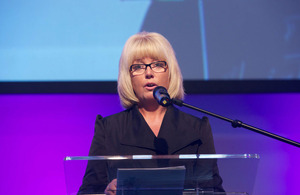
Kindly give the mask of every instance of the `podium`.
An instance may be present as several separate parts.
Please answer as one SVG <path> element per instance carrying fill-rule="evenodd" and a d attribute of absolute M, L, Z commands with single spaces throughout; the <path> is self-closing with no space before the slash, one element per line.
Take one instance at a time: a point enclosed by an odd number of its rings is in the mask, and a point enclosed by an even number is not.
<path fill-rule="evenodd" d="M 211 195 L 215 194 L 222 195 L 251 195 L 253 192 L 258 165 L 260 156 L 257 154 L 183 154 L 179 155 L 140 155 L 118 156 L 82 156 L 66 157 L 64 160 L 64 165 L 67 195 L 88 194 L 103 194 L 103 192 L 79 192 L 87 166 L 100 166 L 105 169 L 108 175 L 109 181 L 116 178 L 118 180 L 116 195 L 146 195 L 150 194 L 163 195 L 167 194 L 194 195 L 200 194 L 205 195 Z M 216 192 L 213 180 L 215 171 L 219 171 L 219 175 L 223 181 L 222 185 L 225 192 L 220 191 Z M 218 170 L 215 169 L 217 164 Z"/>

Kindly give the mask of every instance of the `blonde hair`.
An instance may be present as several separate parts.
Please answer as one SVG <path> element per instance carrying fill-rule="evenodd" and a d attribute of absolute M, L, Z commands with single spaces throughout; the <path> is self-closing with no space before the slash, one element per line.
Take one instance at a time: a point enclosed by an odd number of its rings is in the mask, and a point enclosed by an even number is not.
<path fill-rule="evenodd" d="M 121 104 L 124 108 L 130 108 L 139 101 L 135 94 L 132 86 L 130 73 L 129 68 L 132 64 L 134 60 L 141 59 L 147 57 L 160 60 L 166 61 L 169 69 L 169 85 L 168 92 L 171 98 L 183 99 L 184 97 L 183 81 L 181 72 L 176 58 L 175 53 L 171 45 L 167 39 L 159 33 L 151 32 L 141 32 L 130 37 L 125 44 L 120 59 L 119 64 L 118 87 L 118 93 L 120 98 Z"/>

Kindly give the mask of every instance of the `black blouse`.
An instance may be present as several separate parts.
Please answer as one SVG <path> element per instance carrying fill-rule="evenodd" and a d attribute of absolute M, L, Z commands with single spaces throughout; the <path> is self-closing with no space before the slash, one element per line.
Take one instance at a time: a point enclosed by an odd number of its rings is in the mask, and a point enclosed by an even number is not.
<path fill-rule="evenodd" d="M 211 129 L 207 116 L 201 119 L 189 114 L 183 112 L 172 106 L 168 107 L 161 126 L 158 136 L 156 137 L 139 111 L 136 105 L 119 113 L 103 118 L 98 114 L 95 126 L 95 132 L 89 154 L 90 156 L 113 155 L 146 155 L 201 154 L 215 154 L 215 149 Z M 95 161 L 89 161 L 83 181 L 82 185 L 78 193 L 103 193 L 108 183 L 112 180 L 116 178 L 116 167 L 120 166 L 116 161 L 111 163 Z M 216 161 L 212 160 L 205 163 L 197 161 L 183 163 L 186 167 L 186 177 L 193 178 L 186 183 L 186 187 L 198 185 L 198 187 L 205 188 L 207 187 L 212 188 L 216 191 L 224 191 L 222 187 L 222 180 L 219 175 Z M 178 164 L 178 162 L 164 162 L 160 161 L 149 163 L 135 161 L 126 165 L 132 167 L 159 167 L 179 165 L 182 161 Z M 193 183 L 197 180 L 194 178 L 201 178 L 201 182 Z M 206 178 L 204 182 L 203 177 Z"/>

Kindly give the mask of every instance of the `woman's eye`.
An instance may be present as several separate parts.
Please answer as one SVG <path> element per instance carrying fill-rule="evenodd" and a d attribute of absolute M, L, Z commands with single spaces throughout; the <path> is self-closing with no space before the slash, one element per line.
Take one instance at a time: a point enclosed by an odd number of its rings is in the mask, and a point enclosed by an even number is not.
<path fill-rule="evenodd" d="M 135 65 L 134 67 L 133 65 L 133 70 L 138 70 L 142 68 L 142 66 L 140 65 Z"/>
<path fill-rule="evenodd" d="M 156 65 L 154 66 L 159 67 L 163 67 L 163 63 L 159 62 L 158 62 L 154 64 Z"/>

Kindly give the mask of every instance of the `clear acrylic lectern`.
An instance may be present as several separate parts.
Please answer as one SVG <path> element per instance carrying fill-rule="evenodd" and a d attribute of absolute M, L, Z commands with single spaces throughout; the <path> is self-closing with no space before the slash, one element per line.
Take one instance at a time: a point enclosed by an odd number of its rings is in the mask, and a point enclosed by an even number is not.
<path fill-rule="evenodd" d="M 117 178 L 117 195 L 148 195 L 152 194 L 159 195 L 175 195 L 180 194 L 188 195 L 205 194 L 210 195 L 215 194 L 222 195 L 243 195 L 252 194 L 259 160 L 259 155 L 255 154 L 184 154 L 180 155 L 143 155 L 121 156 L 88 156 L 66 157 L 64 161 L 67 195 L 77 195 L 80 187 L 88 164 L 105 166 L 106 171 L 109 176 L 110 180 Z M 213 170 L 217 162 L 220 175 L 223 181 L 223 187 L 226 192 L 214 192 L 211 180 L 213 176 Z M 103 194 L 103 192 L 90 192 L 80 194 Z"/>

